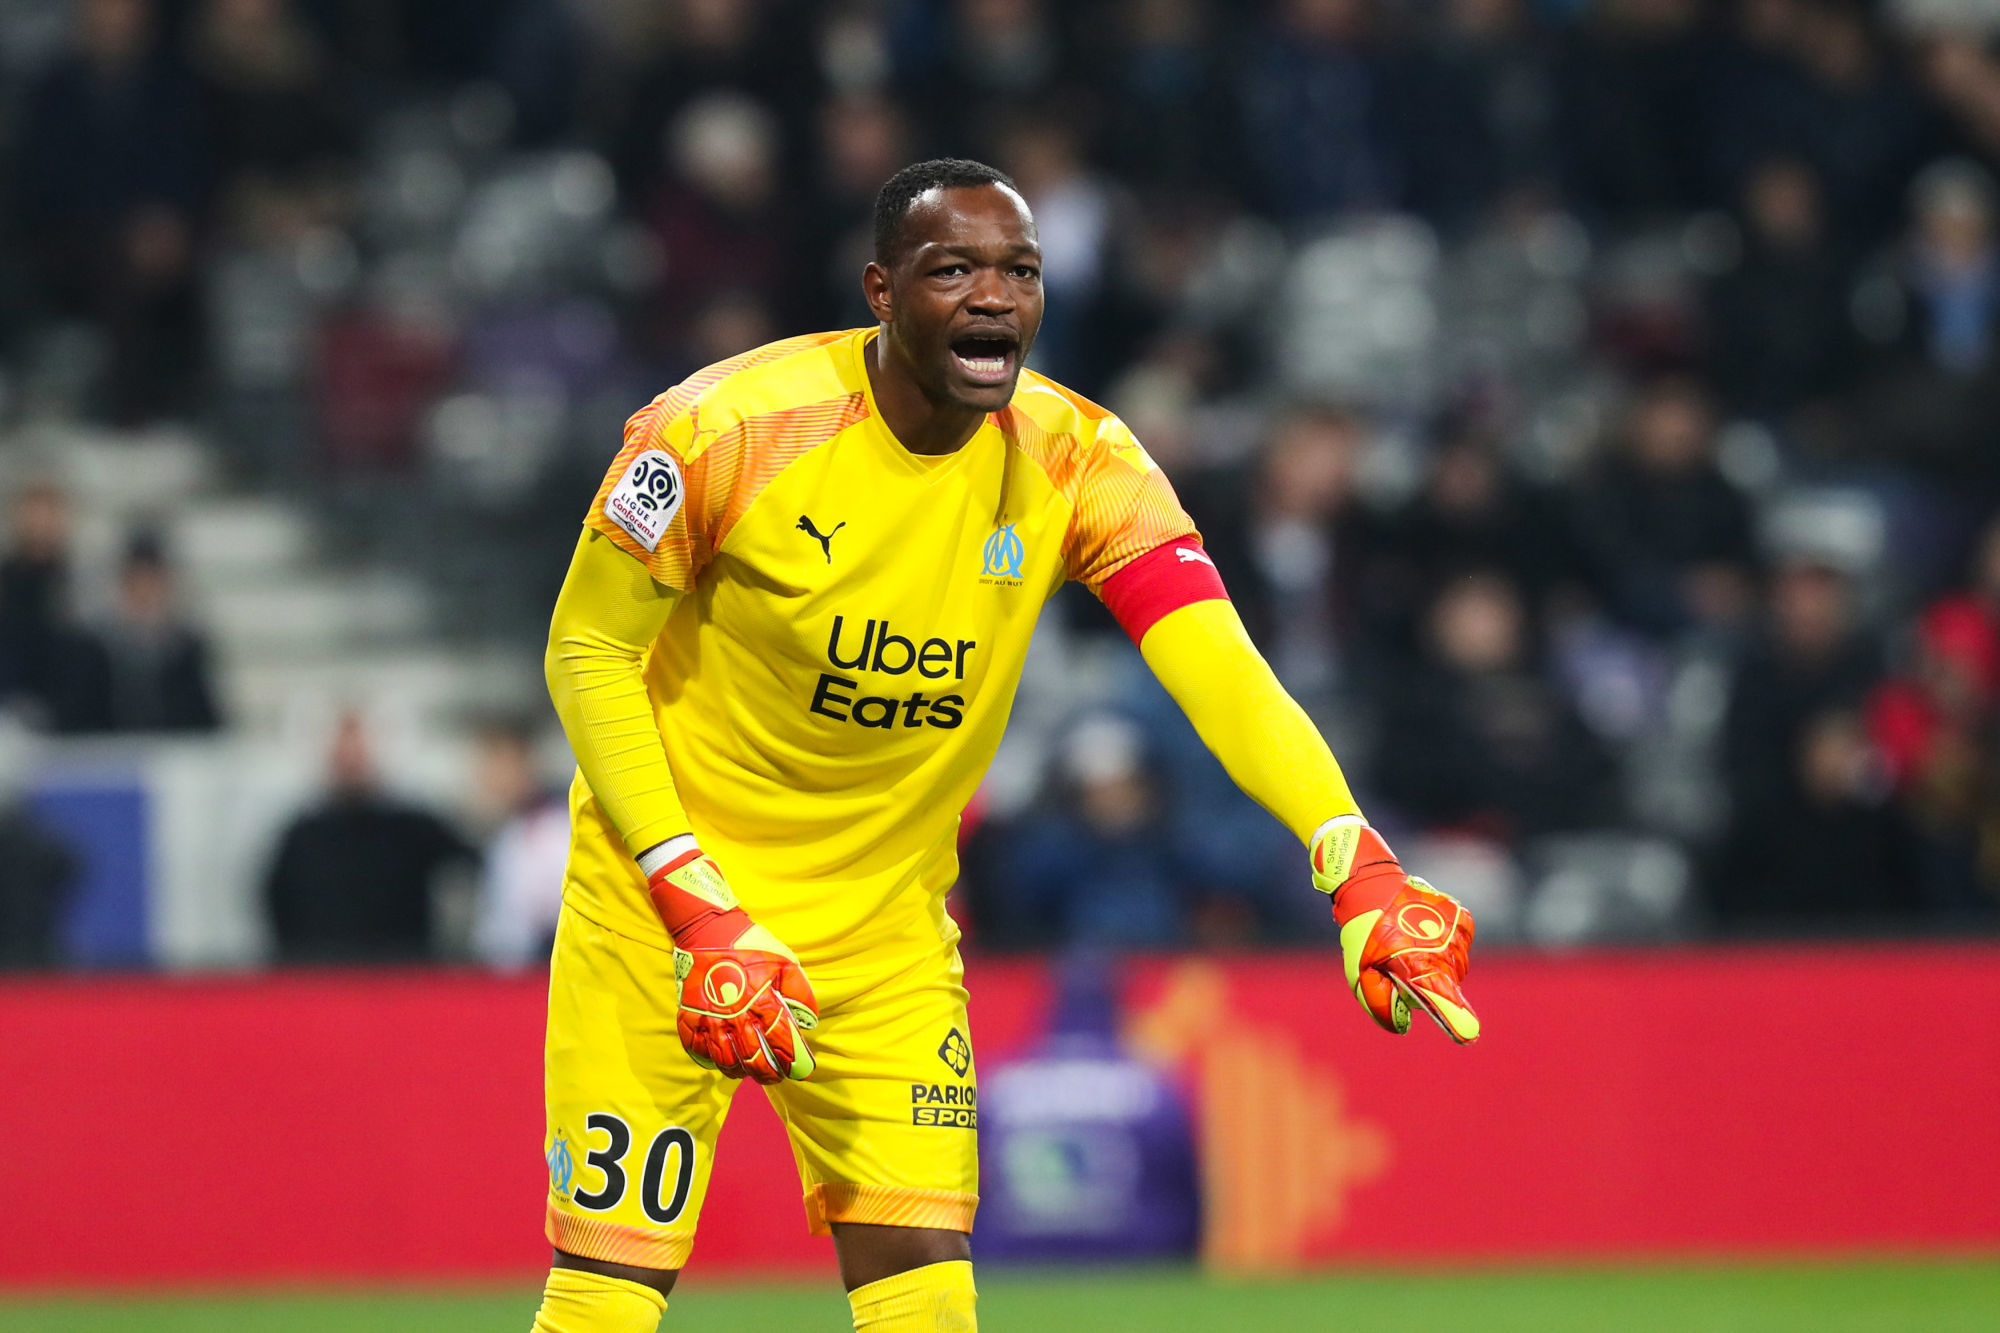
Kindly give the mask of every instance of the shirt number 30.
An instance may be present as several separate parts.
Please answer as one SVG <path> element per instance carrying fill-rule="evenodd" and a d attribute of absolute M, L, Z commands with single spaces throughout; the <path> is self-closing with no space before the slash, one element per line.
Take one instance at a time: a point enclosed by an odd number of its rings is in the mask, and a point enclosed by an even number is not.
<path fill-rule="evenodd" d="M 686 1208 L 692 1188 L 695 1163 L 695 1141 L 689 1131 L 676 1125 L 663 1128 L 653 1139 L 644 1158 L 639 1202 L 647 1218 L 660 1226 L 676 1222 Z M 595 1168 L 604 1176 L 602 1188 L 594 1191 L 578 1189 L 571 1198 L 578 1207 L 598 1212 L 613 1209 L 626 1193 L 629 1181 L 624 1162 L 633 1142 L 633 1133 L 625 1121 L 617 1115 L 600 1112 L 587 1115 L 586 1126 L 590 1134 L 603 1133 L 607 1140 L 602 1147 L 590 1147 L 584 1165 Z M 669 1156 L 674 1159 L 673 1180 L 670 1196 L 666 1188 Z"/>

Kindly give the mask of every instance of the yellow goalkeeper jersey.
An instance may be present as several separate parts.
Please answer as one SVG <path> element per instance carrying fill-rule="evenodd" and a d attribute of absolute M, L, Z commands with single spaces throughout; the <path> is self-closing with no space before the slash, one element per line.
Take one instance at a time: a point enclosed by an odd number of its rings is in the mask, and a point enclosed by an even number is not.
<path fill-rule="evenodd" d="M 1033 372 L 1023 372 L 1014 398 L 953 455 L 910 454 L 881 422 L 863 360 L 871 329 L 813 335 L 772 344 L 700 372 L 635 414 L 586 522 L 646 567 L 654 581 L 685 593 L 647 657 L 643 673 L 676 788 L 698 841 L 719 863 L 745 908 L 813 965 L 903 943 L 929 949 L 957 937 L 942 900 L 956 876 L 957 819 L 996 752 L 1040 607 L 1069 578 L 1097 589 L 1135 558 L 1195 531 L 1165 478 L 1116 416 Z M 572 906 L 601 924 L 642 939 L 666 938 L 628 850 L 579 774 L 572 791 L 573 841 L 566 895 Z"/>

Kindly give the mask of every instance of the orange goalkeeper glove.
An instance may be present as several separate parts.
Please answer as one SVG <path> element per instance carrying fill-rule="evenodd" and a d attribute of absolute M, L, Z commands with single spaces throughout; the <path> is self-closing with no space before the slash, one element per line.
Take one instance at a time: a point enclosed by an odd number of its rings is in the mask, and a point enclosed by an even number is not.
<path fill-rule="evenodd" d="M 1346 977 L 1358 1000 L 1379 1025 L 1398 1035 L 1409 1030 L 1412 1004 L 1422 1009 L 1459 1044 L 1475 1041 L 1481 1025 L 1459 987 L 1469 966 L 1468 953 L 1474 934 L 1473 916 L 1458 902 L 1421 879 L 1408 876 L 1381 836 L 1357 815 L 1330 819 L 1312 838 L 1310 853 L 1314 886 L 1329 895 L 1340 935 Z"/>
<path fill-rule="evenodd" d="M 816 1062 L 804 1034 L 818 1026 L 816 999 L 794 952 L 742 910 L 715 862 L 692 846 L 649 874 L 648 891 L 674 942 L 674 962 L 678 991 L 677 1033 L 694 1062 L 734 1078 L 749 1078 L 761 1084 L 811 1077 Z"/>

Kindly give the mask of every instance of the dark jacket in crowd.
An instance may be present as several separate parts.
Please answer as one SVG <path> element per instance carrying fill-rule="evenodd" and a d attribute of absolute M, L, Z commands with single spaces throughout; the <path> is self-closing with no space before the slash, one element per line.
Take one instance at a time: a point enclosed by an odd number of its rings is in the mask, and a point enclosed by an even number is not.
<path fill-rule="evenodd" d="M 53 966 L 62 960 L 58 929 L 61 910 L 79 869 L 74 854 L 19 807 L 0 810 L 0 969 Z"/>
<path fill-rule="evenodd" d="M 1730 822 L 1715 881 L 1713 907 L 1727 921 L 1890 915 L 1908 906 L 1913 870 L 1899 823 L 1884 801 L 1816 799 L 1807 789 L 1805 744 L 1816 719 L 1858 707 L 1881 672 L 1881 656 L 1872 643 L 1857 634 L 1837 652 L 1815 661 L 1786 656 L 1767 642 L 1753 646 L 1737 674 L 1725 720 L 1723 766 L 1731 804 Z"/>
<path fill-rule="evenodd" d="M 341 796 L 300 816 L 285 834 L 264 888 L 279 957 L 286 961 L 392 961 L 422 958 L 429 952 L 432 938 L 432 889 L 437 874 L 451 863 L 475 861 L 476 852 L 444 822 L 427 811 L 379 796 Z"/>
<path fill-rule="evenodd" d="M 1649 471 L 1620 456 L 1604 459 L 1579 488 L 1575 510 L 1579 545 L 1600 590 L 1619 619 L 1648 632 L 1669 633 L 1684 628 L 1688 618 L 1682 587 L 1683 576 L 1698 566 L 1723 563 L 1749 570 L 1754 552 L 1752 515 L 1744 496 L 1712 466 L 1677 475 Z"/>
<path fill-rule="evenodd" d="M 1470 672 L 1435 665 L 1409 673 L 1393 693 L 1383 721 L 1383 736 L 1391 738 L 1376 759 L 1376 791 L 1406 816 L 1428 827 L 1459 827 L 1502 839 L 1600 827 L 1616 822 L 1619 812 L 1615 773 L 1609 755 L 1546 676 L 1528 669 Z"/>

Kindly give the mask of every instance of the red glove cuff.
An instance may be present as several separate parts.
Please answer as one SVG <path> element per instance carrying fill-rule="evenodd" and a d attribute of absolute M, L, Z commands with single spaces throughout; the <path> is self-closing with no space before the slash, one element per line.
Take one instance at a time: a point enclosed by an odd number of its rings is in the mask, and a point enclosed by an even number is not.
<path fill-rule="evenodd" d="M 1371 828 L 1363 828 L 1347 878 L 1335 889 L 1332 906 L 1336 919 L 1343 923 L 1364 911 L 1384 907 L 1392 896 L 1401 889 L 1407 878 L 1407 873 L 1379 833 Z"/>
<path fill-rule="evenodd" d="M 740 907 L 723 909 L 669 881 L 671 875 L 704 855 L 698 848 L 690 850 L 658 870 L 648 880 L 649 895 L 664 925 L 680 948 L 726 948 L 733 944 L 753 922 Z"/>

